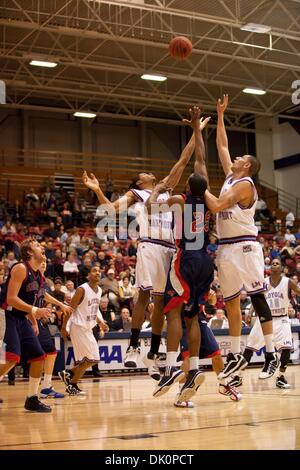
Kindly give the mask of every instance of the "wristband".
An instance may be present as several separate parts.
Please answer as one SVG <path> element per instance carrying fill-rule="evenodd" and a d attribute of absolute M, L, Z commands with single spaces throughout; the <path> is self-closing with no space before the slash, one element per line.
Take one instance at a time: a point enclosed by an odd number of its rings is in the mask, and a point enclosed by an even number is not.
<path fill-rule="evenodd" d="M 36 314 L 38 310 L 38 307 L 33 306 L 31 312 L 33 315 L 37 315 Z"/>

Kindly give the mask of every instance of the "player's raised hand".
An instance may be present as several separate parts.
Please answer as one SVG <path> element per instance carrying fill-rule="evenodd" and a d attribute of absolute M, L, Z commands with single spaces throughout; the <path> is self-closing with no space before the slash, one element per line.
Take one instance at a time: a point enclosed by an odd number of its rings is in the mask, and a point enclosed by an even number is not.
<path fill-rule="evenodd" d="M 93 173 L 89 174 L 91 175 L 89 177 L 86 171 L 84 171 L 82 178 L 83 182 L 85 185 L 85 186 L 94 191 L 97 191 L 99 188 L 99 182 Z"/>
<path fill-rule="evenodd" d="M 168 192 L 166 191 L 171 191 L 171 188 L 167 186 L 166 182 L 162 181 L 161 181 L 155 186 L 154 190 L 155 192 L 160 194 L 161 193 Z"/>
<path fill-rule="evenodd" d="M 200 130 L 202 131 L 206 126 L 210 120 L 212 118 L 209 116 L 205 118 L 201 117 L 203 118 L 200 118 Z"/>
<path fill-rule="evenodd" d="M 194 106 L 189 109 L 190 119 L 184 119 L 181 121 L 185 124 L 190 126 L 194 129 L 195 129 L 199 121 L 201 113 L 201 109 L 197 106 Z"/>
<path fill-rule="evenodd" d="M 224 94 L 223 97 L 223 101 L 219 98 L 217 102 L 217 111 L 219 114 L 223 114 L 225 111 L 228 105 L 228 94 Z"/>

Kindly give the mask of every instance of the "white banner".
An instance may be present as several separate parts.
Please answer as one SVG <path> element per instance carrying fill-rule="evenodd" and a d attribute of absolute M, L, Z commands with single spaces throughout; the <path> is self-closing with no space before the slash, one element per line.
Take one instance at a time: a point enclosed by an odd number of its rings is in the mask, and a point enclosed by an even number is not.
<path fill-rule="evenodd" d="M 129 344 L 129 339 L 119 339 L 113 338 L 111 339 L 103 339 L 98 342 L 99 346 L 100 358 L 99 369 L 104 371 L 109 370 L 125 370 L 123 362 L 125 357 L 127 348 Z M 147 354 L 150 348 L 151 337 L 147 338 L 141 338 L 140 342 L 141 352 L 138 361 L 138 369 L 145 369 L 145 365 L 143 363 L 143 359 Z M 222 352 L 222 356 L 225 357 L 230 350 L 230 336 L 216 336 L 216 339 Z M 65 348 L 65 356 L 66 368 L 70 368 L 74 366 L 74 356 L 72 344 L 67 341 Z M 294 332 L 293 335 L 294 351 L 291 355 L 292 362 L 299 363 L 300 358 L 299 341 L 299 334 Z M 264 362 L 264 348 L 258 352 L 253 354 L 251 363 L 260 363 Z M 166 339 L 162 337 L 160 349 L 160 352 L 166 352 Z M 246 348 L 247 335 L 242 335 L 241 347 L 242 351 Z M 205 365 L 211 364 L 211 359 L 205 359 L 200 361 L 200 364 Z"/>

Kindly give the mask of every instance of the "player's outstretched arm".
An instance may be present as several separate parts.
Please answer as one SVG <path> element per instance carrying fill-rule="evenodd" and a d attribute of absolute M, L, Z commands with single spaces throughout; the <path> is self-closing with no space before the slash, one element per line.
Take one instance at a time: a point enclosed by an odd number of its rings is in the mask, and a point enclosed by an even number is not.
<path fill-rule="evenodd" d="M 183 122 L 189 125 L 193 128 L 195 137 L 195 157 L 194 172 L 204 177 L 209 184 L 208 172 L 207 171 L 205 159 L 205 147 L 202 134 L 202 130 L 206 127 L 211 118 L 209 117 L 205 118 L 200 118 L 201 112 L 200 107 L 195 106 L 189 110 L 190 116 L 190 120 L 184 119 Z"/>
<path fill-rule="evenodd" d="M 111 209 L 112 211 L 121 212 L 125 210 L 136 202 L 136 199 L 133 193 L 129 191 L 123 196 L 117 200 L 112 203 L 104 194 L 96 177 L 92 172 L 89 176 L 85 170 L 82 177 L 82 179 L 84 184 L 96 194 L 98 201 L 100 205 L 106 205 L 107 209 Z"/>
<path fill-rule="evenodd" d="M 157 184 L 153 190 L 145 205 L 147 209 L 149 214 L 168 212 L 172 211 L 175 212 L 179 211 L 181 213 L 184 204 L 184 200 L 182 196 L 178 195 L 171 196 L 170 198 L 162 203 L 158 203 L 157 201 L 159 194 L 163 193 L 170 190 L 166 185 L 167 184 L 163 181 Z"/>
<path fill-rule="evenodd" d="M 253 192 L 251 183 L 248 181 L 241 181 L 232 187 L 222 195 L 218 198 L 211 193 L 207 190 L 205 193 L 205 201 L 207 205 L 211 212 L 216 213 L 223 211 L 230 208 L 238 203 L 243 206 L 247 207 L 251 201 L 253 197 Z"/>
<path fill-rule="evenodd" d="M 231 169 L 232 163 L 229 151 L 228 142 L 224 121 L 224 113 L 227 107 L 228 103 L 228 96 L 226 93 L 223 97 L 223 101 L 220 99 L 218 99 L 217 104 L 217 112 L 218 116 L 217 127 L 217 135 L 216 140 L 219 158 L 221 162 L 224 172 L 227 177 L 231 173 Z"/>
<path fill-rule="evenodd" d="M 195 145 L 195 139 L 193 134 L 188 143 L 183 150 L 181 154 L 180 158 L 177 162 L 172 168 L 168 176 L 163 179 L 163 181 L 170 190 L 173 190 L 179 182 L 184 170 L 189 162 L 194 151 Z"/>

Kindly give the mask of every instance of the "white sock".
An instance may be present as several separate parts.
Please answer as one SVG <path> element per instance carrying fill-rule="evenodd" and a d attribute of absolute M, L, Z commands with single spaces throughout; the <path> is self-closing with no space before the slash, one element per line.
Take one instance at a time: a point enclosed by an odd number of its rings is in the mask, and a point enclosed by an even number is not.
<path fill-rule="evenodd" d="M 167 352 L 166 365 L 168 367 L 176 367 L 177 360 L 178 354 L 178 352 L 176 351 L 174 352 Z"/>
<path fill-rule="evenodd" d="M 241 337 L 239 336 L 232 336 L 230 337 L 231 341 L 231 352 L 234 354 L 240 353 L 241 351 Z"/>
<path fill-rule="evenodd" d="M 199 369 L 199 357 L 195 356 L 194 357 L 190 357 L 190 363 L 189 370 L 195 370 Z"/>
<path fill-rule="evenodd" d="M 50 388 L 51 386 L 52 374 L 44 374 L 43 380 L 41 386 L 42 389 Z"/>
<path fill-rule="evenodd" d="M 29 397 L 30 397 L 38 394 L 38 390 L 40 381 L 40 378 L 37 378 L 29 377 L 28 398 Z"/>
<path fill-rule="evenodd" d="M 264 335 L 265 344 L 266 350 L 266 352 L 271 352 L 269 353 L 275 352 L 273 337 L 273 334 L 267 334 L 269 335 Z"/>

